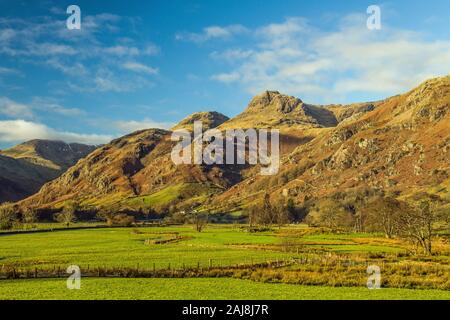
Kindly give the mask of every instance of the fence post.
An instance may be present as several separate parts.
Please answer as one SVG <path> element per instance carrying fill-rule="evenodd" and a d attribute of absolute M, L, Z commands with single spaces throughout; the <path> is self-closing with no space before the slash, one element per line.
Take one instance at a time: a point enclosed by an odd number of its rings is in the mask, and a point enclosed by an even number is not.
<path fill-rule="evenodd" d="M 212 268 L 212 259 L 209 259 L 209 268 Z"/>

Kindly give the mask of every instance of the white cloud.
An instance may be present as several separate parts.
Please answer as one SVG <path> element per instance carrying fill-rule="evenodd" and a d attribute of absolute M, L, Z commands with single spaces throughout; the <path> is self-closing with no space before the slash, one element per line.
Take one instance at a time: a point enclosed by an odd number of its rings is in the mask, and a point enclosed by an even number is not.
<path fill-rule="evenodd" d="M 410 89 L 424 80 L 434 76 L 447 75 L 450 71 L 450 40 L 427 40 L 418 33 L 392 28 L 384 24 L 382 31 L 371 31 L 366 28 L 366 15 L 350 15 L 342 19 L 337 31 L 324 31 L 316 29 L 301 18 L 290 18 L 281 23 L 264 26 L 253 31 L 254 43 L 246 42 L 246 49 L 233 48 L 221 54 L 213 53 L 213 58 L 227 60 L 235 54 L 235 66 L 226 71 L 212 76 L 215 80 L 226 83 L 237 83 L 250 93 L 254 94 L 267 89 L 274 89 L 297 96 L 309 102 L 347 102 L 351 94 L 360 94 L 382 96 L 397 94 Z M 241 52 L 251 52 L 251 54 L 238 55 Z"/>
<path fill-rule="evenodd" d="M 116 46 L 104 48 L 103 51 L 106 53 L 119 56 L 137 56 L 140 54 L 140 50 L 136 47 L 132 47 L 120 45 L 116 45 Z"/>
<path fill-rule="evenodd" d="M 225 83 L 231 83 L 240 80 L 240 74 L 237 72 L 232 72 L 230 73 L 225 73 L 214 75 L 212 77 L 213 80 L 216 80 Z"/>
<path fill-rule="evenodd" d="M 58 58 L 54 57 L 52 58 L 47 60 L 46 63 L 49 66 L 62 72 L 67 75 L 76 76 L 83 76 L 88 74 L 88 70 L 84 65 L 83 63 L 79 62 L 65 63 L 61 61 Z"/>
<path fill-rule="evenodd" d="M 34 97 L 31 104 L 34 110 L 39 110 L 47 112 L 50 112 L 70 117 L 85 115 L 87 113 L 81 109 L 77 108 L 71 108 L 63 106 L 55 100 L 50 98 L 38 97 Z"/>
<path fill-rule="evenodd" d="M 233 62 L 248 58 L 253 54 L 253 50 L 245 50 L 241 49 L 237 48 L 239 49 L 229 49 L 222 52 L 215 51 L 210 54 L 211 57 L 215 59 L 221 59 L 226 60 L 229 62 Z"/>
<path fill-rule="evenodd" d="M 156 128 L 164 129 L 168 129 L 174 126 L 174 123 L 164 122 L 158 122 L 151 119 L 146 118 L 145 120 L 139 121 L 132 120 L 128 121 L 119 121 L 115 122 L 115 126 L 123 133 L 128 133 L 143 129 Z"/>
<path fill-rule="evenodd" d="M 127 62 L 122 65 L 122 67 L 125 69 L 135 72 L 139 73 L 152 74 L 156 74 L 158 73 L 158 69 L 150 67 L 140 63 L 134 62 Z"/>
<path fill-rule="evenodd" d="M 85 92 L 117 92 L 121 93 L 134 91 L 138 89 L 152 87 L 154 84 L 140 75 L 132 74 L 134 75 L 119 75 L 106 68 L 99 68 L 96 73 L 88 82 L 84 81 L 78 82 L 68 81 L 67 85 L 74 91 Z"/>
<path fill-rule="evenodd" d="M 230 38 L 236 35 L 241 34 L 248 32 L 248 29 L 241 25 L 235 24 L 236 25 L 231 25 L 223 27 L 219 26 L 210 26 L 203 29 L 201 33 L 193 33 L 185 32 L 177 33 L 175 37 L 178 40 L 182 40 L 195 42 L 199 43 L 207 41 L 213 39 L 225 39 Z"/>
<path fill-rule="evenodd" d="M 21 142 L 36 139 L 61 140 L 68 143 L 75 142 L 89 144 L 100 144 L 109 142 L 113 137 L 108 135 L 86 134 L 72 133 L 74 132 L 58 131 L 53 129 L 43 124 L 22 120 L 5 120 L 0 122 L 0 142 L 10 143 Z"/>
<path fill-rule="evenodd" d="M 15 117 L 32 118 L 33 116 L 32 108 L 30 106 L 16 102 L 6 97 L 0 97 L 0 114 L 10 117 Z"/>
<path fill-rule="evenodd" d="M 82 30 L 66 30 L 65 21 L 52 16 L 38 17 L 26 20 L 19 18 L 0 18 L 0 60 L 8 56 L 11 60 L 20 56 L 22 62 L 53 68 L 63 73 L 67 80 L 64 84 L 64 91 L 68 88 L 78 91 L 101 92 L 109 91 L 122 92 L 132 91 L 150 85 L 138 73 L 154 74 L 158 69 L 136 64 L 132 65 L 127 63 L 141 57 L 153 56 L 160 53 L 160 47 L 150 42 L 139 43 L 131 38 L 124 39 L 118 30 L 125 29 L 134 25 L 133 18 L 104 13 L 95 15 L 83 15 Z M 136 74 L 122 75 L 123 63 Z M 59 13 L 58 7 L 49 9 L 53 13 Z M 0 76 L 6 73 L 7 69 L 0 69 Z M 104 74 L 104 69 L 108 69 L 108 74 Z"/>
<path fill-rule="evenodd" d="M 0 114 L 12 118 L 22 118 L 31 119 L 36 117 L 36 112 L 41 111 L 48 112 L 70 117 L 83 115 L 86 113 L 84 111 L 78 108 L 72 108 L 63 106 L 54 99 L 50 98 L 40 97 L 34 97 L 29 104 L 25 104 L 14 101 L 7 97 L 0 97 Z"/>
<path fill-rule="evenodd" d="M 13 74 L 21 74 L 18 70 L 12 69 L 10 68 L 0 67 L 0 75 Z"/>
<path fill-rule="evenodd" d="M 149 44 L 142 50 L 142 54 L 145 55 L 151 56 L 156 55 L 158 55 L 161 51 L 160 47 L 157 46 L 153 44 Z"/>

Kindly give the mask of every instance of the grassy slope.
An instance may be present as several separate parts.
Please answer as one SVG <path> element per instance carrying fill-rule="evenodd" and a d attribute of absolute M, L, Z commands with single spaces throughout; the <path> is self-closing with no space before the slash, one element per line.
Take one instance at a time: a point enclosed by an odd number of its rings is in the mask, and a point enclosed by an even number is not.
<path fill-rule="evenodd" d="M 154 262 L 157 268 L 166 268 L 170 262 L 172 267 L 189 266 L 196 266 L 198 262 L 203 266 L 209 265 L 209 259 L 213 259 L 213 264 L 227 265 L 241 263 L 259 262 L 293 257 L 297 253 L 258 249 L 257 245 L 281 245 L 286 238 L 283 233 L 288 231 L 293 232 L 288 239 L 315 249 L 324 249 L 328 251 L 351 252 L 401 252 L 405 249 L 395 241 L 390 242 L 381 237 L 373 239 L 364 234 L 344 234 L 340 235 L 324 234 L 312 234 L 298 238 L 295 233 L 302 230 L 303 226 L 290 227 L 267 232 L 251 233 L 242 231 L 239 226 L 225 225 L 210 225 L 201 233 L 195 232 L 192 226 L 161 227 L 134 229 L 126 228 L 78 230 L 50 233 L 43 233 L 1 236 L 0 241 L 0 263 L 7 265 L 15 265 L 21 267 L 52 267 L 56 265 L 66 266 L 70 264 L 76 264 L 82 267 L 122 266 L 134 267 L 139 263 L 141 267 L 152 268 Z M 143 241 L 157 239 L 175 231 L 186 238 L 179 242 L 161 245 L 145 245 Z"/>
<path fill-rule="evenodd" d="M 150 299 L 154 300 L 163 299 L 213 299 L 217 300 L 242 299 L 256 299 L 260 300 L 269 299 L 302 300 L 329 299 L 351 299 L 358 300 L 373 299 L 377 300 L 386 299 L 450 299 L 450 292 L 437 290 L 382 289 L 376 290 L 370 290 L 366 288 L 324 287 L 311 287 L 283 284 L 271 284 L 254 282 L 246 280 L 229 279 L 118 279 L 108 279 L 86 278 L 81 280 L 81 290 L 67 290 L 65 279 L 0 281 L 0 299 Z"/>
<path fill-rule="evenodd" d="M 249 262 L 253 258 L 254 262 L 293 256 L 286 253 L 246 249 L 228 245 L 245 243 L 260 244 L 278 243 L 279 239 L 269 232 L 254 234 L 239 231 L 231 226 L 210 226 L 202 233 L 195 232 L 192 226 L 181 226 L 179 227 L 147 228 L 140 229 L 143 234 L 136 234 L 129 228 L 86 230 L 4 236 L 0 238 L 0 260 L 2 264 L 15 264 L 21 266 L 28 266 L 51 267 L 55 265 L 61 265 L 76 264 L 82 266 L 129 266 L 134 267 L 138 263 L 143 267 L 151 268 L 155 262 L 157 268 L 167 267 L 169 262 L 174 267 L 180 266 L 184 263 L 195 267 L 199 261 L 202 266 L 207 266 L 210 259 L 222 265 Z M 179 231 L 181 235 L 194 238 L 175 243 L 162 245 L 145 245 L 143 241 L 161 237 L 161 233 L 169 233 Z"/>

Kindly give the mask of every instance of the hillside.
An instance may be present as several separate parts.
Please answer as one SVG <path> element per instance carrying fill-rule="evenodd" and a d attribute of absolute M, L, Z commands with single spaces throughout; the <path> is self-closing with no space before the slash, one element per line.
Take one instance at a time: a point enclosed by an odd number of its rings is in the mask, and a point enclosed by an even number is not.
<path fill-rule="evenodd" d="M 149 129 L 138 131 L 114 140 L 110 143 L 97 149 L 88 156 L 80 161 L 60 177 L 44 185 L 40 192 L 23 201 L 22 205 L 35 205 L 47 207 L 60 207 L 68 200 L 77 200 L 81 205 L 98 207 L 107 205 L 119 208 L 129 208 L 133 210 L 144 208 L 155 208 L 159 210 L 165 209 L 173 203 L 185 201 L 187 206 L 190 202 L 197 202 L 202 203 L 209 195 L 227 188 L 241 179 L 238 172 L 228 167 L 226 172 L 219 167 L 184 165 L 177 166 L 171 161 L 170 154 L 175 142 L 171 141 L 171 132 L 159 129 Z"/>
<path fill-rule="evenodd" d="M 81 158 L 85 156 L 95 149 L 95 147 L 86 145 L 73 143 L 69 144 L 60 141 L 38 140 L 31 140 L 8 149 L 0 151 L 0 202 L 9 201 L 16 201 L 24 198 L 38 191 L 44 183 L 54 179 L 60 175 Z"/>
<path fill-rule="evenodd" d="M 357 112 L 341 107 L 328 107 L 337 115 L 354 113 L 331 130 L 325 131 L 306 144 L 299 146 L 291 153 L 283 158 L 280 172 L 274 177 L 261 177 L 256 174 L 213 199 L 215 209 L 220 210 L 230 202 L 235 206 L 244 206 L 262 198 L 264 192 L 270 192 L 274 198 L 293 198 L 299 205 L 310 199 L 321 199 L 332 196 L 345 197 L 345 194 L 363 194 L 370 190 L 376 190 L 395 194 L 400 197 L 410 197 L 421 192 L 438 195 L 448 204 L 450 200 L 449 188 L 450 152 L 450 76 L 429 80 L 408 93 L 387 99 L 369 108 L 362 105 L 354 105 L 349 108 L 363 110 Z"/>
<path fill-rule="evenodd" d="M 217 212 L 238 210 L 260 200 L 265 192 L 269 192 L 274 199 L 292 198 L 299 205 L 309 200 L 346 194 L 362 193 L 372 190 L 392 192 L 399 197 L 409 197 L 421 192 L 439 195 L 443 199 L 449 200 L 450 117 L 448 112 L 450 101 L 450 77 L 431 79 L 407 93 L 381 101 L 348 105 L 316 106 L 304 103 L 300 99 L 275 92 L 265 92 L 253 98 L 244 112 L 237 116 L 224 122 L 225 116 L 215 113 L 197 113 L 183 120 L 175 128 L 189 128 L 196 119 L 209 119 L 207 127 L 216 127 L 221 130 L 236 128 L 273 128 L 280 129 L 282 156 L 279 174 L 272 176 L 260 176 L 258 166 L 196 165 L 174 165 L 169 156 L 174 144 L 170 139 L 171 132 L 157 129 L 142 130 L 115 140 L 99 148 L 72 167 L 62 176 L 47 184 L 36 194 L 20 203 L 25 206 L 34 205 L 47 208 L 64 206 L 66 201 L 75 200 L 86 206 L 109 206 L 113 208 L 130 210 L 153 209 L 161 212 L 170 209 L 195 208 Z"/>

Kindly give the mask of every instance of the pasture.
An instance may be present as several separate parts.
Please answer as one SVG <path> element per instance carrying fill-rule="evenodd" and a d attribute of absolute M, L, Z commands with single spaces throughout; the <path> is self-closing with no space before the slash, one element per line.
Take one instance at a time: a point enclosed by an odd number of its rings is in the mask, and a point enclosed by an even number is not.
<path fill-rule="evenodd" d="M 192 225 L 127 228 L 96 228 L 22 234 L 3 234 L 0 238 L 0 298 L 24 298 L 75 299 L 79 298 L 180 299 L 408 299 L 449 299 L 450 281 L 450 245 L 441 238 L 434 241 L 435 255 L 428 257 L 412 254 L 411 244 L 398 239 L 387 239 L 379 234 L 355 233 L 335 233 L 319 228 L 310 228 L 305 225 L 294 225 L 251 232 L 246 226 L 209 224 L 202 232 L 196 232 Z M 70 265 L 81 266 L 83 290 L 66 290 L 64 270 Z M 382 273 L 381 290 L 367 290 L 367 265 L 379 265 Z M 29 279 L 46 272 L 45 277 L 57 277 L 55 270 L 63 270 L 59 279 Z"/>

